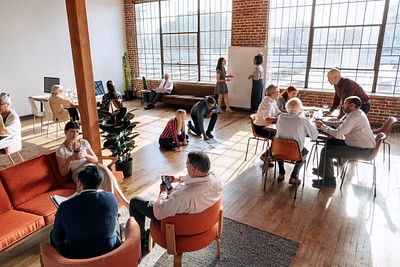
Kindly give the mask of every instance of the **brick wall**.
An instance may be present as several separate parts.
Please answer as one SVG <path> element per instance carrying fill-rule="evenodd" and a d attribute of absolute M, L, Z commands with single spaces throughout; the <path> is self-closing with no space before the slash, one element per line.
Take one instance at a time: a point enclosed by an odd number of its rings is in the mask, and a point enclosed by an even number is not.
<path fill-rule="evenodd" d="M 232 19 L 231 46 L 267 47 L 267 30 L 268 12 L 269 0 L 232 0 Z M 371 95 L 371 110 L 368 115 L 372 124 L 379 124 L 384 122 L 388 116 L 394 116 L 400 120 L 400 98 L 391 96 Z M 137 59 L 134 14 L 134 0 L 124 0 L 125 10 L 125 14 L 128 54 L 134 68 L 133 72 L 137 73 Z M 331 104 L 333 97 L 333 91 L 327 92 L 322 92 L 307 90 L 307 92 L 301 90 L 299 97 L 304 101 L 304 105 L 313 106 L 321 106 L 327 103 Z M 134 85 L 138 88 L 143 88 L 141 78 L 133 81 Z M 159 81 L 148 81 L 149 88 L 158 86 Z M 144 2 L 138 0 L 135 2 Z"/>

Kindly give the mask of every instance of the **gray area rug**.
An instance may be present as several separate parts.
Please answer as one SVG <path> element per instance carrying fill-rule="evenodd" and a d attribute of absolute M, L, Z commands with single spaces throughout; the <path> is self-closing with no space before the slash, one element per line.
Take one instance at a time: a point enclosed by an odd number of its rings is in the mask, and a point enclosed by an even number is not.
<path fill-rule="evenodd" d="M 205 248 L 195 252 L 183 253 L 182 262 L 183 266 L 194 266 L 198 267 L 207 266 L 255 266 L 259 267 L 268 266 L 291 266 L 295 256 L 299 247 L 299 243 L 258 229 L 224 217 L 223 233 L 221 243 L 221 259 L 217 259 L 217 246 L 215 241 Z M 141 267 L 160 266 L 173 266 L 173 256 L 166 253 L 166 250 L 156 245 L 151 252 L 144 256 L 139 266 Z"/>

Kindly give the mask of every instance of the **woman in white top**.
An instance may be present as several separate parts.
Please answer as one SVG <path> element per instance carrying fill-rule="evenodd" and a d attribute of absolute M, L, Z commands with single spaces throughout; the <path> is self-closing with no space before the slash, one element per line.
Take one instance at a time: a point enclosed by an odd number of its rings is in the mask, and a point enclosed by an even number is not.
<path fill-rule="evenodd" d="M 281 113 L 277 106 L 276 100 L 279 95 L 279 91 L 276 85 L 270 84 L 266 89 L 266 95 L 259 106 L 257 111 L 256 118 L 254 122 L 254 127 L 256 133 L 267 138 L 273 138 L 274 133 L 268 131 L 264 129 L 265 126 L 277 122 L 277 116 Z"/>
<path fill-rule="evenodd" d="M 253 65 L 254 63 L 255 67 L 253 74 L 249 75 L 247 79 L 252 79 L 252 83 L 251 102 L 251 110 L 255 111 L 261 103 L 264 85 L 263 78 L 264 80 L 264 70 L 262 65 L 263 61 L 263 53 L 259 53 L 259 54 L 255 56 L 253 60 Z"/>
<path fill-rule="evenodd" d="M 104 176 L 104 180 L 101 186 L 101 189 L 114 193 L 119 202 L 129 209 L 129 202 L 123 194 L 113 173 L 104 165 L 98 163 L 98 159 L 87 140 L 79 138 L 79 133 L 80 127 L 78 123 L 71 121 L 65 125 L 65 131 L 66 139 L 56 152 L 56 157 L 59 171 L 62 176 L 66 176 L 71 170 L 73 181 L 77 184 L 79 171 L 88 165 L 97 165 L 103 172 Z"/>
<path fill-rule="evenodd" d="M 8 153 L 12 153 L 21 150 L 22 146 L 21 135 L 21 123 L 18 115 L 15 110 L 10 108 L 11 104 L 11 99 L 8 93 L 0 93 L 0 112 L 1 116 L 0 125 L 0 135 L 10 135 L 15 140 L 12 144 L 7 147 Z"/>

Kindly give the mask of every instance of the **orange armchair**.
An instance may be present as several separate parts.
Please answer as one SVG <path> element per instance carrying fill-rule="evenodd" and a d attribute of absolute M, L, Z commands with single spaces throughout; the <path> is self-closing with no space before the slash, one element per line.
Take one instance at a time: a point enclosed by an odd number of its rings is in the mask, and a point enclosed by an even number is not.
<path fill-rule="evenodd" d="M 40 243 L 40 252 L 41 266 L 44 267 L 80 266 L 89 267 L 107 267 L 111 266 L 114 267 L 137 266 L 140 258 L 141 258 L 140 230 L 136 221 L 132 217 L 127 220 L 125 231 L 125 241 L 116 249 L 106 254 L 96 257 L 85 259 L 71 259 L 63 257 L 55 248 L 48 243 L 44 242 Z"/>
<path fill-rule="evenodd" d="M 222 233 L 223 217 L 222 197 L 215 204 L 202 212 L 194 214 L 180 214 L 163 219 L 159 225 L 151 220 L 150 228 L 151 238 L 159 245 L 167 250 L 168 254 L 174 255 L 174 266 L 182 266 L 182 253 L 195 251 L 203 248 L 209 245 L 212 241 L 216 240 L 218 249 L 218 259 L 220 256 L 220 241 Z M 153 241 L 149 240 L 150 245 L 149 248 L 151 249 Z"/>

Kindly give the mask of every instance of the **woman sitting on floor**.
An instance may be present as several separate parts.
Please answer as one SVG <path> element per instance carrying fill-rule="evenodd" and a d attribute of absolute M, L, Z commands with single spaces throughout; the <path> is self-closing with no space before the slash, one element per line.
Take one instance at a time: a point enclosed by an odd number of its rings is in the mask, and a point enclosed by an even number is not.
<path fill-rule="evenodd" d="M 114 175 L 105 165 L 98 163 L 98 159 L 87 140 L 79 138 L 79 134 L 80 126 L 76 122 L 70 121 L 66 124 L 64 132 L 66 136 L 66 139 L 56 152 L 56 155 L 59 171 L 62 176 L 66 176 L 71 170 L 73 182 L 78 183 L 78 175 L 80 170 L 89 165 L 97 165 L 103 172 L 104 176 L 104 180 L 100 188 L 106 191 L 113 192 L 119 202 L 129 209 L 129 202 L 122 192 Z"/>
<path fill-rule="evenodd" d="M 185 125 L 186 111 L 182 109 L 178 109 L 175 114 L 175 118 L 170 119 L 167 124 L 159 139 L 159 143 L 161 147 L 167 150 L 172 150 L 176 152 L 181 151 L 181 146 L 184 146 L 188 144 L 188 137 L 185 132 Z"/>

